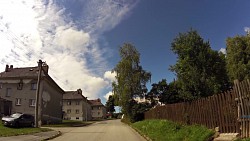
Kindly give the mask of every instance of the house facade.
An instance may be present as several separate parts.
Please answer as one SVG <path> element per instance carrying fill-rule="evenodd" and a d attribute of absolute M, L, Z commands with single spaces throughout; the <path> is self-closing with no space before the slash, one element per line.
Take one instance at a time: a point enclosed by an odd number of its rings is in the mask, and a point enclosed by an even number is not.
<path fill-rule="evenodd" d="M 100 99 L 99 98 L 94 100 L 89 100 L 91 104 L 91 111 L 92 119 L 105 119 L 106 117 L 106 107 L 102 104 Z"/>
<path fill-rule="evenodd" d="M 76 91 L 66 91 L 64 95 L 63 93 L 63 119 L 68 120 L 79 120 L 81 121 L 90 120 L 92 119 L 91 112 L 91 106 L 87 98 L 82 95 L 82 91 L 83 90 L 79 89 Z"/>
<path fill-rule="evenodd" d="M 35 115 L 36 96 L 37 84 L 39 68 L 37 67 L 13 68 L 13 65 L 10 66 L 6 65 L 5 71 L 0 73 L 0 96 L 1 98 L 12 102 L 11 110 L 10 114 L 18 112 L 30 114 Z M 64 91 L 60 88 L 54 80 L 49 76 L 48 72 L 49 66 L 45 64 L 42 66 L 43 70 L 41 74 L 40 89 L 39 93 L 40 95 L 40 99 L 38 105 L 39 105 L 39 109 L 38 113 L 41 118 L 39 122 L 46 123 L 58 123 L 62 121 L 62 100 Z"/>

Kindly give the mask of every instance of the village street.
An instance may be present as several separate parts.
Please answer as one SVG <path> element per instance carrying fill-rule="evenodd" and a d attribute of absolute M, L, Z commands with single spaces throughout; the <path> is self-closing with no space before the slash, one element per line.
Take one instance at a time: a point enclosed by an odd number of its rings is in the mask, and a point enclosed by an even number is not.
<path fill-rule="evenodd" d="M 61 131 L 62 135 L 52 140 L 55 141 L 145 141 L 145 139 L 127 125 L 123 124 L 120 120 L 108 120 L 106 121 L 101 121 L 88 126 L 82 127 L 75 127 L 65 128 L 67 127 L 59 128 L 53 128 L 53 130 Z"/>

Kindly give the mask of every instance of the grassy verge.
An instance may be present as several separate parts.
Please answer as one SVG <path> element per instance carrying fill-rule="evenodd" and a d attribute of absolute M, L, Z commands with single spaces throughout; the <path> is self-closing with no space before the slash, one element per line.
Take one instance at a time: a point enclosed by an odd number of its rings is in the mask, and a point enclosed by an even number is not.
<path fill-rule="evenodd" d="M 51 129 L 43 128 L 12 128 L 3 126 L 1 122 L 0 124 L 0 137 L 13 136 L 20 135 L 31 134 L 41 132 L 51 131 Z"/>
<path fill-rule="evenodd" d="M 189 126 L 180 124 L 165 120 L 146 120 L 138 122 L 132 124 L 131 126 L 133 127 L 143 134 L 147 136 L 154 141 L 168 141 L 166 140 L 173 141 L 206 141 L 210 139 L 213 136 L 214 132 L 202 126 L 194 125 Z"/>
<path fill-rule="evenodd" d="M 93 121 L 89 121 L 85 122 L 87 121 L 82 121 L 68 120 L 62 120 L 64 121 L 60 124 L 57 124 L 43 125 L 43 127 L 77 127 L 84 126 L 94 123 Z"/>
<path fill-rule="evenodd" d="M 248 139 L 238 139 L 235 141 L 250 141 L 250 138 L 246 138 Z"/>

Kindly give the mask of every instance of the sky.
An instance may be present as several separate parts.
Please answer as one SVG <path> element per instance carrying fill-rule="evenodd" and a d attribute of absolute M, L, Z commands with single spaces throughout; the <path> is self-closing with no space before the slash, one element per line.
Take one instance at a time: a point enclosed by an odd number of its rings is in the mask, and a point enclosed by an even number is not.
<path fill-rule="evenodd" d="M 197 30 L 198 32 L 205 41 L 209 41 L 212 49 L 225 52 L 226 44 L 226 38 L 238 35 L 245 35 L 250 26 L 250 0 L 188 0 L 95 0 L 0 0 L 0 71 L 4 71 L 6 64 L 13 65 L 16 67 L 30 67 L 37 66 L 37 62 L 40 58 L 49 65 L 49 74 L 58 84 L 63 90 L 76 90 L 81 87 L 84 96 L 88 96 L 88 99 L 101 98 L 103 104 L 105 104 L 107 98 L 112 92 L 111 84 L 115 79 L 115 74 L 110 72 L 120 60 L 119 53 L 119 48 L 125 43 L 132 43 L 140 53 L 140 59 L 142 68 L 152 73 L 151 83 L 147 84 L 149 90 L 152 83 L 156 83 L 162 79 L 167 79 L 167 82 L 171 82 L 175 77 L 174 73 L 169 70 L 169 66 L 175 64 L 177 56 L 171 51 L 171 42 L 181 33 L 188 32 L 191 28 Z"/>

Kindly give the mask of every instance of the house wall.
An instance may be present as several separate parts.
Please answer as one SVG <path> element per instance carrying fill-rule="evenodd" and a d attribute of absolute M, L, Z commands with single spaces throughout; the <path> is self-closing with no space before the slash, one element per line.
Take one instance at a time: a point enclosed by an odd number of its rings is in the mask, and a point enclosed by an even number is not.
<path fill-rule="evenodd" d="M 50 84 L 48 83 L 50 82 L 43 80 L 41 82 L 42 103 L 41 101 L 42 108 L 42 112 L 41 110 L 43 116 L 42 118 L 44 122 L 47 122 L 60 123 L 62 120 L 63 115 L 62 110 L 62 104 L 63 92 L 60 90 L 52 86 L 54 85 Z"/>
<path fill-rule="evenodd" d="M 63 100 L 63 107 L 64 115 L 64 119 L 75 120 L 79 120 L 84 121 L 86 118 L 86 106 L 87 108 L 87 120 L 91 120 L 90 108 L 91 106 L 87 103 L 86 102 L 86 101 L 79 99 L 70 99 L 68 100 Z M 71 103 L 71 105 L 66 104 L 70 101 Z M 76 105 L 77 101 L 79 102 L 79 105 Z M 79 113 L 76 113 L 76 110 L 79 110 Z M 69 110 L 72 112 L 68 113 L 68 111 Z"/>
<path fill-rule="evenodd" d="M 0 86 L 0 97 L 4 98 L 4 99 L 12 101 L 12 108 L 11 113 L 17 113 L 15 112 L 25 113 L 33 115 L 35 115 L 35 105 L 31 105 L 30 99 L 31 100 L 35 100 L 36 98 L 36 89 L 31 89 L 31 87 L 32 83 L 36 83 L 37 80 L 29 79 L 23 79 L 23 86 L 21 90 L 17 88 L 20 81 L 20 79 L 15 79 L 17 80 L 0 80 L 0 84 L 3 86 Z M 40 102 L 42 106 L 41 111 L 43 116 L 42 117 L 42 121 L 46 123 L 47 123 L 47 121 L 55 123 L 61 122 L 62 120 L 62 107 L 61 103 L 62 99 L 62 92 L 60 92 L 50 85 L 49 84 L 49 83 L 44 80 L 42 80 L 40 84 L 40 94 L 42 94 L 42 101 L 40 101 Z M 10 87 L 11 91 L 10 96 L 6 96 L 7 91 Z M 19 104 L 16 102 L 17 98 L 22 100 Z"/>
<path fill-rule="evenodd" d="M 95 119 L 99 119 L 106 118 L 106 110 L 104 106 L 92 106 L 91 115 L 92 113 L 92 118 Z"/>
<path fill-rule="evenodd" d="M 34 115 L 34 111 L 35 107 L 34 106 L 30 106 L 30 104 L 29 100 L 31 99 L 35 99 L 36 90 L 31 90 L 31 85 L 32 79 L 25 79 L 24 82 L 22 89 L 20 90 L 17 89 L 17 84 L 18 84 L 20 80 L 1 80 L 0 82 L 2 86 L 0 89 L 0 96 L 5 99 L 11 101 L 12 101 L 12 108 L 11 113 L 15 113 L 18 112 L 30 114 Z M 10 96 L 6 96 L 7 90 L 7 89 L 11 89 Z M 21 103 L 19 104 L 16 103 L 16 98 L 17 98 L 21 99 Z"/>

